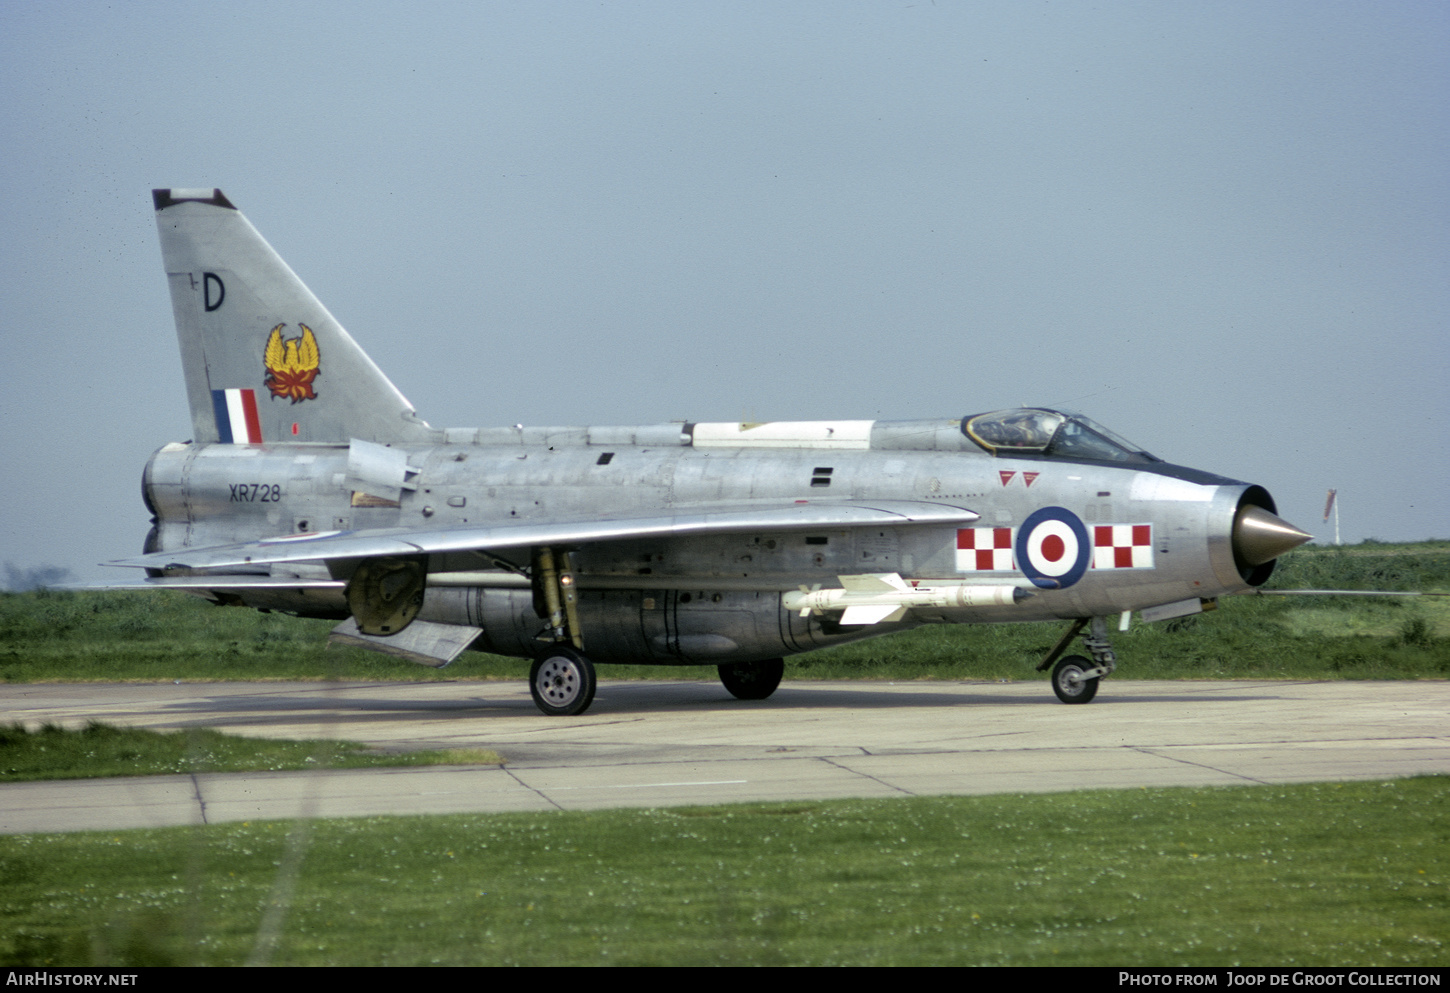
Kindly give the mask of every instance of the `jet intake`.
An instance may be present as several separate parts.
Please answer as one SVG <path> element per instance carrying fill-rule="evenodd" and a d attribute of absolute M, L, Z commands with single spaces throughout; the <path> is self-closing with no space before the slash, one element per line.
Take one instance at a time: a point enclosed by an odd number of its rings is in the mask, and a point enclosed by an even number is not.
<path fill-rule="evenodd" d="M 1259 586 L 1266 582 L 1273 570 L 1276 558 L 1310 540 L 1314 537 L 1275 515 L 1273 500 L 1260 487 L 1251 487 L 1240 500 L 1235 514 L 1230 537 L 1234 564 L 1240 576 L 1249 586 Z"/>

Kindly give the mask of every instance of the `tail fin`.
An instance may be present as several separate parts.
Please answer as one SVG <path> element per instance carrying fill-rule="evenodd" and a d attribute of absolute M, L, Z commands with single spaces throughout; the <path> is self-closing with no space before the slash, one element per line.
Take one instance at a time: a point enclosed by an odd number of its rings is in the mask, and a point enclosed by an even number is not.
<path fill-rule="evenodd" d="M 429 441 L 433 433 L 398 390 L 219 189 L 162 189 L 153 191 L 163 259 L 169 283 L 196 440 L 200 442 L 348 441 L 355 438 L 382 443 Z"/>

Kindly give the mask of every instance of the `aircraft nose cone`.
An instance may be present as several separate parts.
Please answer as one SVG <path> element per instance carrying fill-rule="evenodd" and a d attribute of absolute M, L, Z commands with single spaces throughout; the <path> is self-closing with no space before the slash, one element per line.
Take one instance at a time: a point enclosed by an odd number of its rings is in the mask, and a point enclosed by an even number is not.
<path fill-rule="evenodd" d="M 1310 540 L 1313 536 L 1301 530 L 1261 507 L 1246 504 L 1239 511 L 1234 522 L 1232 543 L 1236 558 L 1247 565 L 1256 566 L 1268 562 Z"/>

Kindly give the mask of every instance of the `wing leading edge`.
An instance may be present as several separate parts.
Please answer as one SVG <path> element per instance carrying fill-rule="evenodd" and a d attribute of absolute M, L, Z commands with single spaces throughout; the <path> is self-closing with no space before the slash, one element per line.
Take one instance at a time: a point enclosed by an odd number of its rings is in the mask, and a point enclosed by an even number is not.
<path fill-rule="evenodd" d="M 566 545 L 646 538 L 694 536 L 752 531 L 777 531 L 832 527 L 850 528 L 913 525 L 957 525 L 975 522 L 980 516 L 967 508 L 917 501 L 876 501 L 844 504 L 816 502 L 764 507 L 725 507 L 636 518 L 429 529 L 388 529 L 293 535 L 247 543 L 155 553 L 106 563 L 117 567 L 219 569 L 302 562 L 508 549 L 541 545 Z"/>

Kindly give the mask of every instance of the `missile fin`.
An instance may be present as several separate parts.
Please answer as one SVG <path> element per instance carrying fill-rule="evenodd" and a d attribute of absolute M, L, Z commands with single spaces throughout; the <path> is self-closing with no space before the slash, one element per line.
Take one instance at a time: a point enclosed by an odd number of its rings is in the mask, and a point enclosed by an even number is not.
<path fill-rule="evenodd" d="M 908 607 L 887 604 L 885 605 L 855 606 L 849 607 L 844 611 L 840 621 L 841 625 L 873 625 L 878 623 L 898 621 L 904 618 Z"/>
<path fill-rule="evenodd" d="M 853 593 L 911 592 L 912 588 L 895 572 L 885 574 L 866 574 L 844 575 L 838 577 L 844 589 Z"/>

